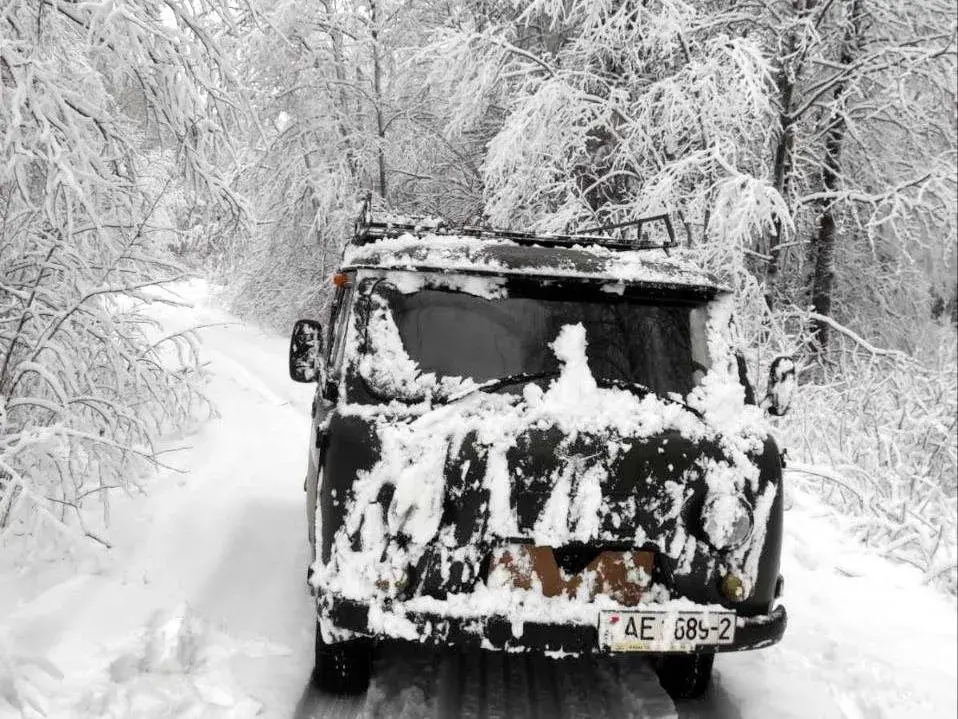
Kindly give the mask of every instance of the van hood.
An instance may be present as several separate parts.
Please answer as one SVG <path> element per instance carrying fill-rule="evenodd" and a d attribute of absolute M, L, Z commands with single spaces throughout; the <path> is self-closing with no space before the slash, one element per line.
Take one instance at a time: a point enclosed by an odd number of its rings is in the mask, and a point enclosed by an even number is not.
<path fill-rule="evenodd" d="M 674 429 L 646 437 L 613 437 L 606 433 L 584 432 L 571 437 L 554 425 L 546 428 L 532 427 L 517 435 L 515 444 L 505 452 L 505 470 L 508 476 L 508 527 L 498 527 L 490 533 L 490 489 L 484 479 L 488 474 L 490 462 L 497 462 L 475 432 L 468 435 L 457 454 L 451 454 L 445 469 L 446 481 L 442 525 L 455 527 L 458 545 L 484 540 L 491 534 L 528 540 L 537 545 L 559 546 L 572 542 L 610 542 L 641 546 L 652 540 L 664 548 L 670 546 L 684 526 L 684 516 L 701 506 L 707 486 L 704 480 L 709 467 L 728 462 L 715 441 L 690 439 Z"/>

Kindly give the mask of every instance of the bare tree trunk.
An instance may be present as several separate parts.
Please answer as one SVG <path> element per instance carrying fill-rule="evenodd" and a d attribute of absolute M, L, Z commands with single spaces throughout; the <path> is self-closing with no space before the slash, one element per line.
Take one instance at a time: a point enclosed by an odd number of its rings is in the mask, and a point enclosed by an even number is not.
<path fill-rule="evenodd" d="M 321 253 L 320 272 L 320 277 L 326 277 L 327 272 L 326 265 L 327 248 L 326 245 L 326 238 L 322 230 L 317 221 L 320 209 L 320 203 L 313 188 L 313 184 L 312 180 L 314 165 L 312 161 L 310 150 L 304 151 L 304 163 L 310 175 L 310 205 L 312 210 L 313 226 L 317 243 Z"/>
<path fill-rule="evenodd" d="M 337 125 L 346 148 L 347 162 L 353 180 L 357 180 L 360 172 L 360 163 L 351 138 L 349 129 L 346 125 L 346 120 L 350 112 L 350 103 L 346 92 L 347 78 L 345 55 L 343 47 L 343 33 L 335 24 L 331 24 L 328 31 L 332 44 L 335 76 L 339 87 L 338 91 L 341 116 Z M 331 17 L 327 3 L 323 3 L 327 17 Z"/>
<path fill-rule="evenodd" d="M 794 124 L 789 112 L 795 81 L 784 77 L 784 70 L 779 82 L 779 87 L 783 109 L 780 115 L 780 131 L 775 154 L 773 174 L 774 187 L 787 202 L 788 188 L 791 179 L 792 159 L 792 150 L 794 142 Z M 768 251 L 769 259 L 766 267 L 765 288 L 765 300 L 768 308 L 773 310 L 780 265 L 780 247 L 783 235 L 783 227 L 781 218 L 775 218 L 773 230 L 768 241 Z"/>
<path fill-rule="evenodd" d="M 795 135 L 795 119 L 792 114 L 795 89 L 804 71 L 804 57 L 792 58 L 798 47 L 798 30 L 793 30 L 787 40 L 782 65 L 778 74 L 777 83 L 780 104 L 779 129 L 774 158 L 773 173 L 773 185 L 787 203 L 789 199 L 793 174 L 793 151 Z M 768 239 L 768 254 L 770 258 L 766 267 L 765 288 L 765 301 L 770 310 L 774 308 L 778 278 L 781 264 L 780 249 L 783 237 L 783 224 L 781 218 L 776 218 L 772 232 Z M 793 0 L 793 7 L 798 17 L 805 18 L 816 7 L 818 0 Z"/>
<path fill-rule="evenodd" d="M 792 151 L 794 143 L 794 121 L 790 114 L 791 104 L 795 83 L 793 78 L 787 78 L 784 68 L 778 82 L 782 106 L 779 135 L 775 153 L 773 173 L 774 187 L 787 202 L 792 171 Z M 776 218 L 771 236 L 768 241 L 768 254 L 770 258 L 766 266 L 765 289 L 765 299 L 769 309 L 773 309 L 780 265 L 780 247 L 783 235 L 783 227 L 781 218 Z"/>
<path fill-rule="evenodd" d="M 812 272 L 810 283 L 811 302 L 814 312 L 827 317 L 831 316 L 835 249 L 837 233 L 835 200 L 830 197 L 839 187 L 841 164 L 841 152 L 847 130 L 847 121 L 843 106 L 849 83 L 847 79 L 835 85 L 833 106 L 825 133 L 824 158 L 822 176 L 825 197 L 818 202 L 820 210 L 818 231 L 812 239 L 809 249 Z M 861 27 L 864 11 L 864 0 L 852 0 L 849 21 L 843 42 L 840 64 L 847 67 L 853 62 L 861 44 Z M 829 324 L 813 319 L 811 327 L 813 334 L 812 352 L 823 353 L 827 350 Z"/>
<path fill-rule="evenodd" d="M 379 20 L 377 0 L 370 0 L 371 18 L 371 34 L 373 42 L 373 85 L 375 104 L 375 115 L 379 140 L 377 149 L 378 157 L 379 190 L 381 197 L 385 199 L 387 195 L 386 164 L 384 146 L 385 132 L 386 128 L 382 108 L 382 64 L 381 51 L 378 38 L 378 24 Z"/>

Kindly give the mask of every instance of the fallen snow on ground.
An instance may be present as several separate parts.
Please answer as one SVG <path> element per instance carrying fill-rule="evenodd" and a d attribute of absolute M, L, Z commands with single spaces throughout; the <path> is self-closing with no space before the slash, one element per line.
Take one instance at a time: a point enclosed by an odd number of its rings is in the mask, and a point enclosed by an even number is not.
<path fill-rule="evenodd" d="M 203 717 L 290 716 L 309 678 L 312 661 L 311 609 L 305 582 L 306 555 L 302 488 L 312 387 L 292 384 L 285 373 L 286 342 L 240 325 L 231 317 L 203 305 L 194 310 L 157 308 L 156 313 L 173 328 L 191 324 L 219 324 L 203 331 L 206 357 L 214 374 L 208 389 L 220 416 L 187 436 L 171 438 L 165 460 L 186 472 L 165 471 L 149 481 L 148 496 L 114 498 L 111 553 L 85 551 L 72 563 L 47 562 L 32 572 L 21 571 L 0 555 L 0 635 L 14 659 L 16 679 L 5 683 L 0 658 L 0 717 L 17 716 L 10 699 L 19 695 L 25 716 L 76 717 Z M 184 295 L 202 301 L 206 293 L 202 284 L 181 287 Z"/>
<path fill-rule="evenodd" d="M 26 571 L 14 563 L 10 553 L 0 555 L 0 717 L 212 717 L 621 716 L 699 719 L 870 719 L 955 717 L 958 712 L 956 602 L 923 585 L 919 572 L 886 562 L 848 538 L 838 519 L 811 496 L 789 492 L 783 565 L 790 621 L 784 642 L 764 651 L 718 657 L 714 686 L 703 700 L 673 706 L 640 658 L 562 660 L 478 653 L 460 655 L 399 646 L 384 649 L 371 690 L 363 699 L 331 699 L 311 690 L 313 611 L 307 592 L 303 482 L 312 387 L 292 384 L 286 377 L 286 338 L 265 335 L 204 304 L 205 288 L 197 283 L 182 289 L 202 305 L 194 311 L 166 307 L 157 313 L 172 326 L 229 322 L 204 331 L 212 379 L 208 390 L 221 415 L 189 436 L 170 438 L 170 447 L 190 446 L 167 457 L 187 473 L 164 472 L 151 481 L 149 494 L 115 502 L 111 552 L 89 549 Z"/>

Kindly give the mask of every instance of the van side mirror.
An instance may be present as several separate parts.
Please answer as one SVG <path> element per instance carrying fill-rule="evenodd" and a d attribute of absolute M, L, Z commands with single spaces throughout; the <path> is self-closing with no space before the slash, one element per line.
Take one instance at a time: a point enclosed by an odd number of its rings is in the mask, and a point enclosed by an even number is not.
<path fill-rule="evenodd" d="M 762 407 L 771 414 L 775 416 L 783 416 L 788 412 L 797 389 L 797 380 L 795 363 L 790 356 L 779 356 L 774 359 L 770 368 L 766 395 L 762 403 Z"/>
<path fill-rule="evenodd" d="M 300 383 L 322 382 L 325 378 L 324 344 L 322 326 L 318 322 L 307 319 L 296 320 L 291 336 L 289 354 L 289 373 L 292 380 Z"/>

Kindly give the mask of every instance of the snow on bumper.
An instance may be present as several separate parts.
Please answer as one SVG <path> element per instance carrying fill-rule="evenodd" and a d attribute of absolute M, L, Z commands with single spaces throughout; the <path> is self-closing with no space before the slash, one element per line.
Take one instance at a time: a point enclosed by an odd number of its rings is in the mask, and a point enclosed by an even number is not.
<path fill-rule="evenodd" d="M 364 601 L 338 595 L 324 594 L 318 600 L 320 612 L 338 628 L 376 637 L 406 640 L 434 646 L 448 646 L 517 652 L 539 652 L 563 656 L 609 651 L 599 646 L 597 620 L 585 624 L 579 611 L 565 616 L 545 615 L 549 621 L 523 619 L 496 613 L 486 615 L 459 614 L 444 601 L 431 599 L 421 607 L 385 600 Z M 787 614 L 784 605 L 778 605 L 769 614 L 749 617 L 737 616 L 734 642 L 730 644 L 703 646 L 695 650 L 722 652 L 751 650 L 770 646 L 781 640 L 787 626 Z M 707 610 L 705 606 L 683 603 L 683 608 L 696 607 Z M 596 607 L 591 614 L 597 617 L 598 611 Z"/>

